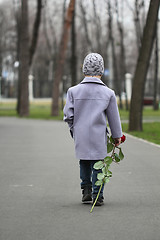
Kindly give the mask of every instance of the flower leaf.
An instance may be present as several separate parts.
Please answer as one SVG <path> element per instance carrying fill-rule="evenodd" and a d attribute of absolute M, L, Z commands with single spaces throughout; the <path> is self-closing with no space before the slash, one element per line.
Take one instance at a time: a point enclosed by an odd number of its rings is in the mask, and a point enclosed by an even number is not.
<path fill-rule="evenodd" d="M 112 162 L 112 158 L 108 156 L 104 159 L 104 162 L 108 165 L 110 165 Z"/>
<path fill-rule="evenodd" d="M 102 168 L 102 173 L 103 171 L 104 175 L 106 175 L 108 171 L 108 167 L 106 166 Z"/>
<path fill-rule="evenodd" d="M 121 161 L 124 157 L 124 155 L 120 147 L 119 152 L 119 156 Z"/>
<path fill-rule="evenodd" d="M 105 176 L 104 183 L 108 183 L 110 180 L 107 176 L 106 178 Z"/>
<path fill-rule="evenodd" d="M 97 177 L 99 179 L 97 180 L 102 180 L 105 176 L 105 174 L 103 173 L 98 173 Z"/>
<path fill-rule="evenodd" d="M 110 142 L 114 144 L 115 142 L 112 136 L 110 136 Z"/>
<path fill-rule="evenodd" d="M 100 185 L 104 182 L 101 180 L 97 180 L 99 181 L 96 181 L 95 185 L 98 186 L 102 186 Z"/>
<path fill-rule="evenodd" d="M 107 172 L 107 177 L 112 177 L 112 173 L 109 169 Z"/>
<path fill-rule="evenodd" d="M 102 173 L 105 174 L 106 174 L 106 168 L 104 166 L 102 169 Z"/>
<path fill-rule="evenodd" d="M 116 153 L 113 155 L 115 156 L 115 160 L 116 162 L 120 162 L 121 159 L 120 158 L 118 154 Z"/>
<path fill-rule="evenodd" d="M 104 162 L 103 161 L 99 161 L 95 163 L 93 167 L 94 167 L 94 169 L 98 170 L 103 168 L 104 166 Z"/>
<path fill-rule="evenodd" d="M 108 143 L 107 146 L 107 152 L 110 153 L 113 149 L 114 145 L 112 143 Z"/>

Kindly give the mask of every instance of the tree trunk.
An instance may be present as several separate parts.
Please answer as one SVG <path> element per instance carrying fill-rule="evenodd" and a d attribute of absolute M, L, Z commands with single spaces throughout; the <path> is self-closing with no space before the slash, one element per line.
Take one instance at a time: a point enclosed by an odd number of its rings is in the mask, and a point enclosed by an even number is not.
<path fill-rule="evenodd" d="M 77 81 L 77 67 L 76 69 L 77 63 L 76 48 L 76 35 L 75 30 L 76 32 L 75 27 L 75 8 L 74 10 L 72 20 L 71 38 L 71 78 L 72 86 L 76 85 Z"/>
<path fill-rule="evenodd" d="M 33 31 L 32 36 L 32 40 L 30 48 L 29 61 L 29 66 L 31 66 L 33 58 L 36 48 L 38 40 L 38 36 L 39 30 L 41 19 L 42 1 L 42 0 L 37 0 L 37 10 L 36 17 L 34 23 Z"/>
<path fill-rule="evenodd" d="M 158 107 L 157 97 L 158 83 L 158 67 L 159 63 L 158 52 L 158 28 L 156 28 L 156 32 L 155 45 L 155 64 L 154 69 L 155 67 L 154 80 L 154 95 L 153 93 L 154 97 L 153 104 L 153 108 L 154 110 L 158 110 L 159 105 Z"/>
<path fill-rule="evenodd" d="M 3 58 L 2 55 L 3 57 L 2 50 L 3 52 L 2 42 L 2 38 L 0 38 L 0 98 L 2 94 L 2 62 Z M 2 10 L 0 10 L 0 17 L 1 15 L 0 22 L 0 36 L 4 35 L 3 34 L 3 32 L 2 28 L 3 30 L 4 18 Z"/>
<path fill-rule="evenodd" d="M 65 21 L 66 7 L 66 0 L 64 0 L 63 5 L 63 18 L 62 25 L 64 25 Z"/>
<path fill-rule="evenodd" d="M 119 29 L 120 33 L 120 59 L 121 59 L 120 64 L 120 68 L 121 74 L 120 72 L 121 80 L 120 78 L 121 88 L 123 83 L 123 90 L 125 93 L 125 102 L 126 110 L 130 109 L 129 108 L 128 105 L 128 101 L 126 89 L 126 80 L 125 82 L 126 78 L 125 80 L 126 69 L 125 56 L 124 38 L 123 28 L 122 25 Z"/>
<path fill-rule="evenodd" d="M 37 0 L 37 11 L 33 29 L 33 34 L 30 49 L 29 46 L 29 41 L 28 10 L 28 0 L 22 0 L 21 13 L 21 22 L 19 23 L 20 27 L 19 42 L 19 63 L 20 61 L 19 69 L 19 73 L 18 92 L 17 111 L 20 116 L 28 116 L 29 114 L 29 100 L 28 79 L 29 71 L 36 48 L 40 23 L 41 18 L 42 0 Z"/>
<path fill-rule="evenodd" d="M 80 6 L 82 14 L 82 18 L 84 26 L 84 28 L 86 39 L 87 45 L 89 49 L 89 51 L 93 52 L 93 50 L 92 41 L 90 40 L 88 28 L 86 16 L 86 11 L 82 3 L 82 0 L 80 2 Z"/>
<path fill-rule="evenodd" d="M 131 131 L 142 131 L 142 112 L 143 104 L 144 90 L 147 72 L 152 49 L 155 36 L 156 25 L 157 23 L 158 11 L 160 3 L 160 0 L 151 0 L 150 3 L 147 19 L 145 28 L 144 29 L 142 41 L 142 45 L 140 51 L 138 60 L 134 77 L 132 92 L 131 104 L 130 108 L 129 129 Z"/>
<path fill-rule="evenodd" d="M 21 14 L 20 3 L 17 8 L 16 4 L 14 0 L 15 7 L 14 5 L 14 11 L 16 12 L 14 12 L 16 23 L 16 32 L 17 36 L 16 51 L 16 61 L 20 62 L 19 61 L 19 57 L 20 47 L 20 27 L 21 23 L 20 18 L 21 18 Z M 20 82 L 18 79 L 17 90 L 17 104 L 16 109 L 17 113 L 19 113 L 19 109 L 20 105 L 19 107 L 20 99 Z"/>
<path fill-rule="evenodd" d="M 112 13 L 111 4 L 110 0 L 108 0 L 108 10 L 109 18 L 108 22 L 109 36 L 110 41 L 111 45 L 112 53 L 113 69 L 113 78 L 114 78 L 113 80 L 115 93 L 120 97 L 121 93 L 120 95 L 121 91 L 119 81 L 118 73 L 117 62 L 115 50 L 115 46 L 113 34 L 113 28 L 112 24 L 113 20 Z M 121 102 L 121 97 L 120 100 Z"/>
<path fill-rule="evenodd" d="M 53 86 L 52 104 L 51 113 L 52 116 L 58 116 L 59 114 L 59 87 L 60 83 L 62 80 L 65 59 L 67 46 L 69 34 L 69 30 L 71 25 L 73 15 L 75 4 L 75 0 L 70 0 L 69 6 L 67 10 L 67 14 L 64 25 L 61 40 L 60 47 L 57 59 L 57 66 L 56 70 L 55 75 Z"/>
<path fill-rule="evenodd" d="M 48 15 L 46 11 L 46 7 L 43 12 L 43 32 L 46 42 L 48 53 L 49 59 L 52 60 L 52 45 L 49 38 L 47 28 L 47 19 Z M 54 33 L 53 36 L 55 35 Z"/>
<path fill-rule="evenodd" d="M 20 43 L 19 62 L 20 62 L 19 69 L 19 77 L 20 85 L 19 106 L 18 112 L 20 116 L 27 116 L 29 115 L 29 111 L 28 88 L 28 83 L 29 63 L 29 40 L 28 21 L 28 1 L 26 0 L 22 0 L 21 12 L 21 16 L 20 35 Z"/>
<path fill-rule="evenodd" d="M 95 0 L 93 0 L 93 4 L 94 16 L 94 22 L 96 29 L 96 33 L 97 47 L 99 53 L 102 54 L 101 47 L 101 33 L 102 33 L 101 29 L 101 25 L 99 15 L 97 13 L 96 9 L 96 5 Z"/>
<path fill-rule="evenodd" d="M 120 80 L 119 78 L 120 82 L 120 89 L 121 89 L 123 85 L 123 91 L 126 93 L 126 88 L 125 80 L 126 68 L 125 58 L 126 58 L 124 43 L 124 36 L 123 19 L 123 11 L 122 13 L 122 17 L 120 21 L 119 10 L 118 2 L 119 1 L 115 0 L 116 9 L 117 17 L 117 21 L 118 29 L 120 37 Z M 127 94 L 126 94 L 125 95 L 125 100 L 126 110 L 128 110 L 128 103 Z M 121 3 L 123 8 L 123 1 Z M 121 104 L 122 105 L 121 108 L 123 108 L 123 105 Z"/>
<path fill-rule="evenodd" d="M 140 11 L 139 4 L 139 0 L 135 0 L 135 16 L 134 20 L 135 24 L 136 36 L 137 46 L 138 52 L 141 46 L 142 38 L 141 28 L 140 21 Z"/>

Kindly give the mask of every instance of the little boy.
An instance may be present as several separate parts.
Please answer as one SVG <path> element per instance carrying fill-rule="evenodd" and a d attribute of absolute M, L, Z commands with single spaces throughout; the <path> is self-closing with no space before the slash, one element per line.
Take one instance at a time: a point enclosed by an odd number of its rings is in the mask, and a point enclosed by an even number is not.
<path fill-rule="evenodd" d="M 79 160 L 80 168 L 81 190 L 83 188 L 82 195 L 83 193 L 82 202 L 92 201 L 94 202 L 99 189 L 99 187 L 94 184 L 97 180 L 97 174 L 102 170 L 95 170 L 93 167 L 96 162 L 104 159 L 107 155 L 107 135 L 108 131 L 107 127 L 106 118 L 107 117 L 112 136 L 115 140 L 117 147 L 121 141 L 122 132 L 119 114 L 115 95 L 113 90 L 107 87 L 101 80 L 104 70 L 104 64 L 102 56 L 97 53 L 90 53 L 85 57 L 83 65 L 83 71 L 85 78 L 77 85 L 68 89 L 66 104 L 64 108 L 64 121 L 68 123 L 71 135 L 74 139 L 76 156 Z M 99 198 L 96 205 L 100 207 L 103 203 L 103 187 L 102 187 Z"/>

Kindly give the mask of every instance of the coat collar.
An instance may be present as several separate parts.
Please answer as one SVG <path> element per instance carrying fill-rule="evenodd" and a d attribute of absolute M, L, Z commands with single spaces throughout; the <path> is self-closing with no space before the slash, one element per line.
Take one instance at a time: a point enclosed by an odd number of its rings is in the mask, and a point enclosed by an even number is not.
<path fill-rule="evenodd" d="M 89 83 L 93 83 L 100 84 L 106 86 L 99 78 L 93 77 L 85 77 L 80 83 L 80 84 Z"/>

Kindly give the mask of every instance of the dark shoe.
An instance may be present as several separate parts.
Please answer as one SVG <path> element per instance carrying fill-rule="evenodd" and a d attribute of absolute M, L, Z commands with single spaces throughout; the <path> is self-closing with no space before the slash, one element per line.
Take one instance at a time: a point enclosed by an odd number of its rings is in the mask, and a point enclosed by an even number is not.
<path fill-rule="evenodd" d="M 87 202 L 92 201 L 92 188 L 90 187 L 84 187 L 83 192 L 82 190 L 83 197 L 82 198 L 82 202 Z"/>
<path fill-rule="evenodd" d="M 94 205 L 97 206 L 102 206 L 104 204 L 104 200 L 103 202 L 104 198 L 103 197 L 99 197 L 97 200 L 96 204 Z M 95 197 L 93 200 L 93 205 L 96 199 Z"/>

